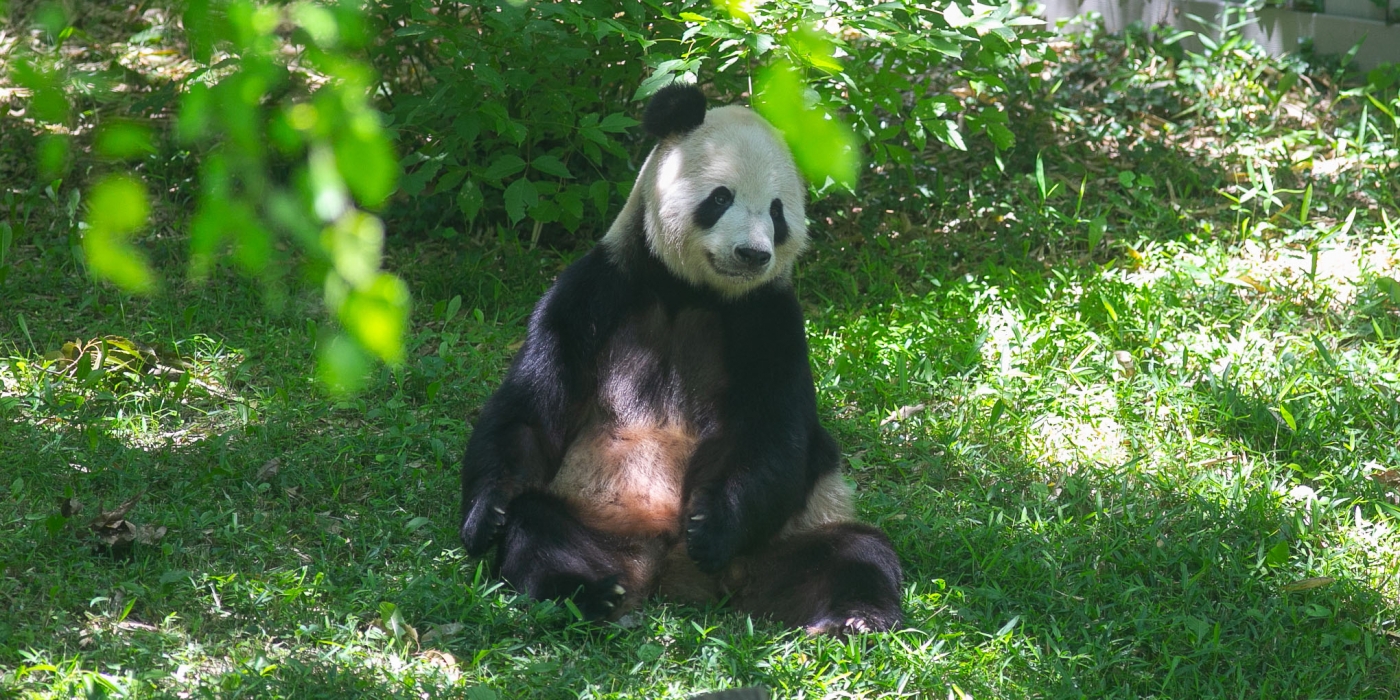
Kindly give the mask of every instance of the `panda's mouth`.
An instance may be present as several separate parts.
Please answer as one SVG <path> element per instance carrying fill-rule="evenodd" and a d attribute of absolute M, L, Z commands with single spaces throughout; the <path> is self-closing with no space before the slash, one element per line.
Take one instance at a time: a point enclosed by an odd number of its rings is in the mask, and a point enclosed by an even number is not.
<path fill-rule="evenodd" d="M 711 268 L 721 276 L 741 280 L 751 280 L 760 276 L 766 269 L 767 265 L 753 266 L 743 263 L 735 263 L 731 265 L 726 265 L 714 254 L 707 251 L 706 256 Z"/>

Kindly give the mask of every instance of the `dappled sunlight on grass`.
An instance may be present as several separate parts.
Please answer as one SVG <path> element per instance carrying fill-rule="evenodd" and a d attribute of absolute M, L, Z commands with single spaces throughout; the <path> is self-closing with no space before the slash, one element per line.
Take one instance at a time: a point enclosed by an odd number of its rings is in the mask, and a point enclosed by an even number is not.
<path fill-rule="evenodd" d="M 116 439 L 128 448 L 147 450 L 184 447 L 231 430 L 244 428 L 254 419 L 259 396 L 245 386 L 231 389 L 231 381 L 246 358 L 245 354 L 203 335 L 195 336 L 158 351 L 142 345 L 140 352 L 122 353 L 117 346 L 131 343 L 117 336 L 68 343 L 39 357 L 18 355 L 0 359 L 0 399 L 21 421 L 52 431 L 84 432 L 95 429 Z"/>
<path fill-rule="evenodd" d="M 1025 443 L 1029 454 L 1038 461 L 1050 464 L 1061 464 L 1072 470 L 1076 464 L 1086 463 L 1121 464 L 1130 460 L 1129 448 L 1124 430 L 1115 418 L 1118 411 L 1117 399 L 1110 387 L 1102 386 L 1079 387 L 1071 385 L 1062 387 L 1065 405 L 1053 407 L 1033 421 L 1027 433 Z"/>

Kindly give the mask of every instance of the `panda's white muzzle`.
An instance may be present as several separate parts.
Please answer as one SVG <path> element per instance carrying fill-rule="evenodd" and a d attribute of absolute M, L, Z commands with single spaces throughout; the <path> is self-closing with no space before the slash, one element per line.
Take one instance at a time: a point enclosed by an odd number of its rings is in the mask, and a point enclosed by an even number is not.
<path fill-rule="evenodd" d="M 750 244 L 742 244 L 732 248 L 727 255 L 706 254 L 708 261 L 715 272 L 725 277 L 752 279 L 764 276 L 768 271 L 773 258 L 771 249 Z"/>

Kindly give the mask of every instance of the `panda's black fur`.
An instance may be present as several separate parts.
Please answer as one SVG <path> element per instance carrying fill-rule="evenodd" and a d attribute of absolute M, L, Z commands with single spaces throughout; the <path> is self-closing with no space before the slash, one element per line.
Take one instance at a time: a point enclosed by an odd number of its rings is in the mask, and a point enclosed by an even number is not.
<path fill-rule="evenodd" d="M 647 218 L 659 206 L 637 191 L 603 242 L 563 272 L 530 316 L 528 336 L 501 386 L 482 409 L 462 462 L 462 542 L 474 557 L 496 546 L 498 571 L 513 587 L 539 600 L 569 597 L 589 619 L 614 619 L 655 593 L 693 601 L 727 597 L 741 609 L 817 633 L 887 630 L 900 622 L 900 563 L 883 532 L 850 519 L 848 489 L 838 472 L 839 447 L 819 422 L 800 306 L 782 270 L 746 289 L 717 288 L 680 276 L 650 237 Z M 655 95 L 644 114 L 644 128 L 674 150 L 701 127 L 706 118 L 704 95 L 694 87 L 672 86 Z M 773 254 L 785 255 L 788 266 L 806 239 L 791 244 L 781 196 L 773 196 L 756 245 L 736 253 L 760 269 Z M 701 235 L 746 195 L 721 186 L 693 204 L 695 235 Z M 649 161 L 636 189 L 659 178 Z M 784 148 L 780 175 L 797 179 Z M 761 203 L 732 216 L 757 217 Z M 726 119 L 756 121 L 756 117 L 729 112 Z M 800 195 L 787 194 L 800 213 Z"/>

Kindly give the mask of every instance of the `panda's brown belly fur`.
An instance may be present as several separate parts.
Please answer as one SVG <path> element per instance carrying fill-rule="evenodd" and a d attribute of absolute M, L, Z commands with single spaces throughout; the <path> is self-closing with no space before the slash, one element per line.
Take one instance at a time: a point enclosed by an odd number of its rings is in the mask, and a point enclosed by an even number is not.
<path fill-rule="evenodd" d="M 697 407 L 714 406 L 727 383 L 722 357 L 722 329 L 717 315 L 709 309 L 690 308 L 670 313 L 659 302 L 640 309 L 615 330 L 598 356 L 597 394 L 568 447 L 548 490 L 570 502 L 576 514 L 590 527 L 609 534 L 628 537 L 656 537 L 673 544 L 679 536 L 685 471 L 698 443 L 701 420 Z"/>
<path fill-rule="evenodd" d="M 548 490 L 570 502 L 578 516 L 589 526 L 602 532 L 625 537 L 658 537 L 668 541 L 679 535 L 685 470 L 698 441 L 697 436 L 684 424 L 647 422 L 633 425 L 600 424 L 587 429 L 571 445 Z"/>

